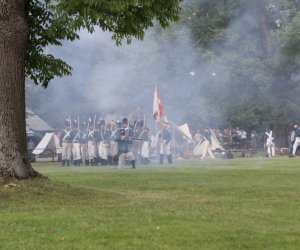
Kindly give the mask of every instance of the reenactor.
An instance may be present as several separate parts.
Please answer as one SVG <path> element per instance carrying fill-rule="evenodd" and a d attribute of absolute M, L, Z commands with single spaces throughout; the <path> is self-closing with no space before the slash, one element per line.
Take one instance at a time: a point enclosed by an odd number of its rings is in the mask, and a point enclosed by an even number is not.
<path fill-rule="evenodd" d="M 149 129 L 146 124 L 145 126 L 144 124 L 143 128 L 143 132 L 139 135 L 138 139 L 141 139 L 142 143 L 141 148 L 141 163 L 146 165 L 150 163 L 150 159 L 149 142 Z"/>
<path fill-rule="evenodd" d="M 81 146 L 81 150 L 82 162 L 87 166 L 89 165 L 89 161 L 88 146 L 88 135 L 89 131 L 88 124 L 87 122 L 83 122 L 83 129 L 82 136 L 80 142 Z"/>
<path fill-rule="evenodd" d="M 97 156 L 96 151 L 97 153 L 97 148 L 95 134 L 95 122 L 93 126 L 92 127 L 90 122 L 89 124 L 88 141 L 88 147 L 89 163 L 93 166 L 95 165 L 97 160 Z"/>
<path fill-rule="evenodd" d="M 213 159 L 215 159 L 215 157 L 212 152 L 211 150 L 212 142 L 211 137 L 211 133 L 209 128 L 205 128 L 203 134 L 203 142 L 202 142 L 204 149 L 203 148 L 203 153 L 201 159 L 203 161 L 207 154 L 208 152 L 210 156 Z"/>
<path fill-rule="evenodd" d="M 132 143 L 132 139 L 131 141 L 128 135 L 126 135 L 126 131 L 123 127 L 119 132 L 119 138 L 118 136 L 115 140 L 118 144 L 118 156 L 119 154 L 118 167 L 119 169 L 123 168 L 125 166 L 126 160 L 130 161 L 131 164 L 133 169 L 137 168 L 136 167 L 135 164 L 135 160 L 134 155 L 130 150 L 130 146 Z"/>
<path fill-rule="evenodd" d="M 108 156 L 108 163 L 111 165 L 117 164 L 118 160 L 118 144 L 116 140 L 119 137 L 118 132 L 117 126 L 121 126 L 121 123 L 116 121 L 112 120 L 110 124 L 110 129 L 108 132 L 109 145 Z"/>
<path fill-rule="evenodd" d="M 134 122 L 133 131 L 133 137 L 139 140 L 134 140 L 132 146 L 132 152 L 134 153 L 135 159 L 140 160 L 138 161 L 142 163 L 141 153 L 142 143 L 142 139 L 141 139 L 143 132 L 143 121 L 140 121 L 138 120 Z"/>
<path fill-rule="evenodd" d="M 79 124 L 77 120 L 74 120 L 73 125 L 72 132 L 71 130 L 72 144 L 72 154 L 73 164 L 76 166 L 80 166 L 81 160 L 80 142 L 81 135 L 79 127 Z"/>
<path fill-rule="evenodd" d="M 94 161 L 94 165 L 97 166 L 100 161 L 99 153 L 98 150 L 99 152 L 100 136 L 100 130 L 101 124 L 100 126 L 100 121 L 99 121 L 96 123 L 94 136 L 95 140 L 95 154 L 96 156 Z"/>
<path fill-rule="evenodd" d="M 101 165 L 107 165 L 108 160 L 108 156 L 109 142 L 108 132 L 106 128 L 106 124 L 104 119 L 100 119 L 99 121 L 100 125 L 100 130 L 97 137 L 98 137 L 99 144 L 98 147 L 98 152 L 99 158 Z"/>
<path fill-rule="evenodd" d="M 70 163 L 72 155 L 72 143 L 71 124 L 71 120 L 69 120 L 67 119 L 65 123 L 65 129 L 62 130 L 60 134 L 60 145 L 62 148 L 62 166 L 66 166 L 64 165 L 70 166 Z"/>
<path fill-rule="evenodd" d="M 160 134 L 160 159 L 159 163 L 162 164 L 163 164 L 164 160 L 164 156 L 166 156 L 169 164 L 172 164 L 173 160 L 172 162 L 171 145 L 171 134 L 169 124 L 168 122 L 161 122 L 162 130 Z"/>
<path fill-rule="evenodd" d="M 267 129 L 267 131 L 265 133 L 265 145 L 267 148 L 267 156 L 270 157 L 275 156 L 275 150 L 274 135 L 273 131 L 269 129 Z"/>
<path fill-rule="evenodd" d="M 298 125 L 294 127 L 294 132 L 295 130 L 294 136 L 294 140 L 293 149 L 292 156 L 296 156 L 296 152 L 298 147 L 300 143 L 300 127 L 298 127 Z"/>

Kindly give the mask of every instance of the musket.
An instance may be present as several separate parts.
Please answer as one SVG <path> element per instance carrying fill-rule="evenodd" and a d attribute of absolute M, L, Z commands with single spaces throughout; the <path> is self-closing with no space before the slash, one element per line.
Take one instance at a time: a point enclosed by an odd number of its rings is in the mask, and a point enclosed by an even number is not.
<path fill-rule="evenodd" d="M 80 132 L 80 126 L 79 115 L 77 120 L 78 122 L 78 132 Z"/>
<path fill-rule="evenodd" d="M 72 129 L 72 123 L 71 116 L 69 114 L 70 127 L 71 131 Z"/>
<path fill-rule="evenodd" d="M 95 131 L 96 121 L 96 115 L 94 115 L 94 120 L 93 131 Z"/>

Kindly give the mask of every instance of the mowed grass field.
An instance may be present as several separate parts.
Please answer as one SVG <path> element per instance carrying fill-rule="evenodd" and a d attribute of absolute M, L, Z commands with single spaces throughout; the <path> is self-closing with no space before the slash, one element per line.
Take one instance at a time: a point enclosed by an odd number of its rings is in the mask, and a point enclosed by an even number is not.
<path fill-rule="evenodd" d="M 252 158 L 228 160 L 200 161 L 179 161 L 171 166 L 167 165 L 161 166 L 153 164 L 147 167 L 139 166 L 135 171 L 129 168 L 118 170 L 114 167 L 61 167 L 57 164 L 34 164 L 36 169 L 50 179 L 38 180 L 17 183 L 17 187 L 0 187 L 0 249 L 300 249 L 300 158 L 277 157 L 272 159 L 264 158 Z"/>

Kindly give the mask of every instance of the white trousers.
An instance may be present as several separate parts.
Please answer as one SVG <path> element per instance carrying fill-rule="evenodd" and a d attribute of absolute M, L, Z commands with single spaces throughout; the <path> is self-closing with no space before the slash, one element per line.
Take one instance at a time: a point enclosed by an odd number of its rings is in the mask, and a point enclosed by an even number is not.
<path fill-rule="evenodd" d="M 148 141 L 144 141 L 142 145 L 141 152 L 141 157 L 144 158 L 149 158 L 149 143 Z"/>
<path fill-rule="evenodd" d="M 125 165 L 125 161 L 128 160 L 132 161 L 135 160 L 134 154 L 131 152 L 127 152 L 129 153 L 124 153 L 120 154 L 118 163 L 118 167 L 119 169 L 124 167 Z"/>
<path fill-rule="evenodd" d="M 210 156 L 213 160 L 215 157 L 212 152 L 211 149 L 211 147 L 209 141 L 205 141 L 203 142 L 203 146 L 204 148 L 203 153 L 201 159 L 203 160 L 206 156 L 208 152 Z"/>
<path fill-rule="evenodd" d="M 92 141 L 88 141 L 88 152 L 89 160 L 92 160 L 96 158 L 97 156 L 97 146 L 96 142 Z"/>
<path fill-rule="evenodd" d="M 109 149 L 108 154 L 111 156 L 117 156 L 118 154 L 118 143 L 115 141 L 110 141 Z"/>
<path fill-rule="evenodd" d="M 98 148 L 98 154 L 101 159 L 107 160 L 108 158 L 108 152 L 109 146 L 108 144 L 103 142 L 104 141 L 100 141 Z"/>
<path fill-rule="evenodd" d="M 72 143 L 67 142 L 63 142 L 62 145 L 62 160 L 71 160 L 72 150 Z"/>
<path fill-rule="evenodd" d="M 83 162 L 87 161 L 88 159 L 89 161 L 88 149 L 88 145 L 87 143 L 85 144 L 81 144 L 81 153 Z"/>
<path fill-rule="evenodd" d="M 269 157 L 275 156 L 275 144 L 272 142 L 268 142 L 268 141 L 266 142 L 267 152 Z"/>
<path fill-rule="evenodd" d="M 80 145 L 80 143 L 79 142 L 73 143 L 72 150 L 73 157 L 73 161 L 78 160 L 82 159 L 81 158 Z"/>
<path fill-rule="evenodd" d="M 298 145 L 299 147 L 300 141 L 300 137 L 295 137 L 295 141 L 293 145 L 293 150 L 292 154 L 295 156 Z"/>
<path fill-rule="evenodd" d="M 166 142 L 164 141 L 162 141 L 160 147 L 160 154 L 162 154 L 167 156 L 171 154 L 171 142 L 170 142 L 166 144 Z"/>

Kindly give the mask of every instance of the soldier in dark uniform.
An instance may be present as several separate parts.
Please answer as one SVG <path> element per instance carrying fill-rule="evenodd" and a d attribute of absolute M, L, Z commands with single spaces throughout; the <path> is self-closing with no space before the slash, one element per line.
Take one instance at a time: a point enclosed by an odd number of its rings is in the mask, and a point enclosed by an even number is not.
<path fill-rule="evenodd" d="M 71 121 L 67 120 L 66 119 L 65 125 L 65 129 L 61 131 L 60 136 L 60 145 L 62 148 L 62 166 L 66 166 L 65 165 L 69 166 L 70 164 L 72 153 L 72 142 L 71 125 Z"/>
<path fill-rule="evenodd" d="M 134 152 L 135 159 L 139 161 L 140 163 L 144 163 L 142 161 L 141 155 L 142 141 L 141 137 L 143 132 L 143 121 L 140 121 L 138 120 L 134 122 L 133 131 L 133 137 L 138 139 L 139 140 L 134 140 L 133 142 L 132 149 L 133 154 Z"/>
<path fill-rule="evenodd" d="M 130 145 L 132 145 L 132 139 L 131 141 L 128 135 L 126 135 L 126 131 L 123 127 L 120 131 L 119 136 L 120 137 L 116 138 L 116 142 L 118 142 L 118 152 L 119 156 L 118 167 L 119 169 L 124 167 L 125 165 L 126 160 L 129 160 L 131 163 L 133 169 L 137 168 L 136 167 L 135 164 L 135 160 L 134 155 L 130 150 Z"/>

